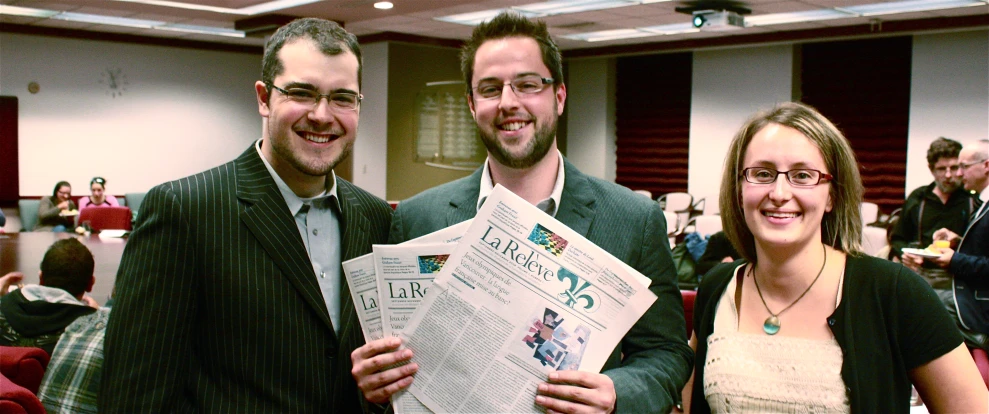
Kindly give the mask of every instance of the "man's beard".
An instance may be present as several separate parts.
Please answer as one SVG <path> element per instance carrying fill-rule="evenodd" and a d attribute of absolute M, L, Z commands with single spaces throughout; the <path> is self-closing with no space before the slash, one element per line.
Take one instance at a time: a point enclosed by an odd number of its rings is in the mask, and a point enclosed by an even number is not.
<path fill-rule="evenodd" d="M 489 154 L 500 164 L 513 169 L 523 169 L 531 167 L 543 159 L 549 151 L 556 137 L 558 117 L 554 117 L 552 121 L 546 125 L 542 126 L 535 130 L 533 138 L 527 143 L 522 154 L 517 156 L 513 154 L 506 148 L 502 144 L 497 137 L 497 131 L 490 135 L 480 129 L 481 139 L 487 149 Z"/>
<path fill-rule="evenodd" d="M 962 188 L 962 183 L 948 180 L 944 182 L 935 181 L 936 186 L 942 193 L 946 194 L 950 194 L 959 189 Z"/>
<path fill-rule="evenodd" d="M 269 126 L 269 137 L 272 137 L 271 141 L 272 145 L 273 153 L 283 160 L 287 161 L 294 169 L 307 175 L 316 177 L 328 175 L 338 163 L 351 154 L 353 149 L 353 142 L 349 143 L 342 148 L 340 153 L 335 159 L 327 160 L 320 158 L 307 162 L 301 154 L 296 154 L 291 147 L 291 140 L 299 138 L 294 136 L 282 136 L 276 139 L 274 134 L 279 133 L 273 127 Z M 289 133 L 294 134 L 291 130 Z M 340 137 L 336 139 L 344 139 Z"/>

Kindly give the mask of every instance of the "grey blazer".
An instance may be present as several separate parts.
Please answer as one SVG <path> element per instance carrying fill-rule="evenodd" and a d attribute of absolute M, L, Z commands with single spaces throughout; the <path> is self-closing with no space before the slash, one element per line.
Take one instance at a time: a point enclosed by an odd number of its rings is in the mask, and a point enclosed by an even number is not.
<path fill-rule="evenodd" d="M 602 371 L 615 382 L 619 412 L 634 413 L 668 412 L 679 399 L 679 393 L 691 373 L 694 353 L 687 344 L 682 299 L 675 282 L 676 271 L 672 259 L 663 214 L 657 203 L 616 184 L 585 175 L 565 159 L 565 183 L 556 219 L 560 221 L 651 279 L 650 289 L 659 299 L 633 327 L 608 359 Z M 389 241 L 396 244 L 475 217 L 482 171 L 478 169 L 470 176 L 433 188 L 400 203 L 393 217 Z"/>
<path fill-rule="evenodd" d="M 341 280 L 341 325 L 334 330 L 307 253 L 293 217 L 275 183 L 253 146 L 232 162 L 198 174 L 154 187 L 143 201 L 141 217 L 126 247 L 117 277 L 115 299 L 105 342 L 105 364 L 99 404 L 101 412 L 220 412 L 239 413 L 262 412 L 359 412 L 366 407 L 351 375 L 350 353 L 364 342 L 346 281 Z M 340 206 L 342 258 L 346 260 L 370 252 L 372 244 L 385 242 L 392 210 L 386 203 L 338 177 L 337 182 Z"/>

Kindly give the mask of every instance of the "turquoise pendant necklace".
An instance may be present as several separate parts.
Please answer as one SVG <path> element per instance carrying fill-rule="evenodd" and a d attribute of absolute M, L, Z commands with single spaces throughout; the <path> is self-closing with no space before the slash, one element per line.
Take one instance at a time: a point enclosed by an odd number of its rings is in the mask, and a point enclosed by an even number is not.
<path fill-rule="evenodd" d="M 805 296 L 822 275 L 827 262 L 827 255 L 826 248 L 822 245 L 824 249 L 824 260 L 821 268 L 818 274 L 812 282 L 799 297 L 783 309 L 777 313 L 773 313 L 769 308 L 764 299 L 758 283 L 758 279 L 755 274 L 755 266 L 753 266 L 752 271 L 753 279 L 760 298 L 766 310 L 771 316 L 765 319 L 763 326 L 764 332 L 769 335 L 774 335 L 779 332 L 781 328 L 781 324 L 778 316 L 793 306 Z"/>

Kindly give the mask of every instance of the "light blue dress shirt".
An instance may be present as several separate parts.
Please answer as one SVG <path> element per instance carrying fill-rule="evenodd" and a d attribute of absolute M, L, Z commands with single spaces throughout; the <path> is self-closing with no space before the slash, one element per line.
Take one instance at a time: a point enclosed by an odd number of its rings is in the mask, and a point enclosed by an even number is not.
<path fill-rule="evenodd" d="M 261 139 L 256 144 L 256 149 L 284 198 L 289 210 L 293 214 L 303 242 L 309 255 L 315 275 L 335 331 L 339 326 L 342 285 L 341 255 L 340 207 L 337 194 L 336 177 L 332 172 L 327 183 L 330 187 L 321 195 L 310 198 L 299 198 L 279 176 L 261 152 Z"/>

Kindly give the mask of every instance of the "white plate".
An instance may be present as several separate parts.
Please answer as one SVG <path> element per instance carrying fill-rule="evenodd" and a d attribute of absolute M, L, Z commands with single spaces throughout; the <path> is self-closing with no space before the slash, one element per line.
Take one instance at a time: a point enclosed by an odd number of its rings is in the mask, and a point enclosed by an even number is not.
<path fill-rule="evenodd" d="M 929 251 L 925 249 L 909 248 L 903 248 L 901 252 L 911 254 L 926 258 L 934 258 L 942 256 L 940 253 L 934 253 Z"/>

